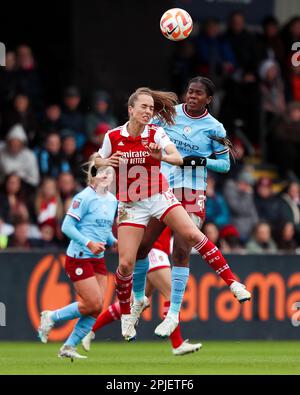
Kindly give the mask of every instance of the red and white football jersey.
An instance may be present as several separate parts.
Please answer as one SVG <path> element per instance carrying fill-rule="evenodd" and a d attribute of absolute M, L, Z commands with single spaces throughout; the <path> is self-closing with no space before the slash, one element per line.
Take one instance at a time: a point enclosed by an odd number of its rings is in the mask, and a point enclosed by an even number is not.
<path fill-rule="evenodd" d="M 122 162 L 116 170 L 116 180 L 117 200 L 124 202 L 132 202 L 142 200 L 150 197 L 158 193 L 164 192 L 168 190 L 169 186 L 167 181 L 160 171 L 160 161 L 152 158 L 146 146 L 152 143 L 158 143 L 163 149 L 170 144 L 173 144 L 162 128 L 152 124 L 146 125 L 144 130 L 140 136 L 134 137 L 130 136 L 127 130 L 127 124 L 114 129 L 106 133 L 102 146 L 98 151 L 100 156 L 104 159 L 109 157 L 118 151 L 124 152 Z"/>

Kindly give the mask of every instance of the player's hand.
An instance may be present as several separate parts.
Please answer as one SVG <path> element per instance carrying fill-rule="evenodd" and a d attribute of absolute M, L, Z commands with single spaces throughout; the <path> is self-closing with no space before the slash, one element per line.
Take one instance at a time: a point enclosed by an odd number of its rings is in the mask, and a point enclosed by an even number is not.
<path fill-rule="evenodd" d="M 150 143 L 149 146 L 146 146 L 151 156 L 152 157 L 157 160 L 160 161 L 162 160 L 162 149 L 159 144 L 154 143 Z"/>
<path fill-rule="evenodd" d="M 105 251 L 105 243 L 101 242 L 97 242 L 89 241 L 89 244 L 88 242 L 87 246 L 94 255 L 97 255 L 104 251 Z"/>
<path fill-rule="evenodd" d="M 123 154 L 121 151 L 118 151 L 115 153 L 106 160 L 107 162 L 105 163 L 109 166 L 116 167 L 118 167 L 120 163 L 120 159 L 122 158 Z"/>

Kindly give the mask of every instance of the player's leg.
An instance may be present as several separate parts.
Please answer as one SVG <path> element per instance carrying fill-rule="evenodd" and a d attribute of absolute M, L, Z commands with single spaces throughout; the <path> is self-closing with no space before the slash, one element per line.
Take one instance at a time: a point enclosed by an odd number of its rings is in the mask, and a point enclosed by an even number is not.
<path fill-rule="evenodd" d="M 39 337 L 43 343 L 47 343 L 49 334 L 51 330 L 56 323 L 86 316 L 96 313 L 101 309 L 100 302 L 97 298 L 98 292 L 98 285 L 94 275 L 94 271 L 92 265 L 84 260 L 78 260 L 67 257 L 65 269 L 71 280 L 73 281 L 76 292 L 84 296 L 81 301 L 72 303 L 62 308 L 52 311 L 43 311 L 41 314 L 41 321 L 38 330 Z"/>
<path fill-rule="evenodd" d="M 136 333 L 133 320 L 130 314 L 130 298 L 132 289 L 133 273 L 137 251 L 144 234 L 144 226 L 126 226 L 119 226 L 118 233 L 119 266 L 116 272 L 116 290 L 119 302 L 120 302 L 122 335 L 126 340 L 130 340 L 135 337 Z"/>
<path fill-rule="evenodd" d="M 205 205 L 206 197 L 204 191 L 196 191 L 185 188 L 184 191 L 184 198 L 182 204 L 185 209 L 197 227 L 201 230 L 203 224 L 205 220 Z M 238 283 L 227 262 L 225 268 L 223 259 L 217 259 L 213 260 L 208 254 L 204 259 L 217 275 L 221 277 L 230 288 L 233 293 L 241 302 L 247 300 L 248 290 L 247 292 L 242 284 Z M 177 237 L 176 244 L 174 240 L 175 257 L 176 265 L 179 263 L 182 253 L 188 253 L 184 259 L 188 259 L 190 252 L 190 248 L 183 245 L 180 246 L 180 241 Z M 210 251 L 211 243 L 209 242 L 207 246 L 208 251 Z"/>
<path fill-rule="evenodd" d="M 165 224 L 159 221 L 155 218 L 151 218 L 148 224 L 146 229 L 142 240 L 137 253 L 137 258 L 134 273 L 133 292 L 135 300 L 136 301 L 141 304 L 140 310 L 144 310 L 142 304 L 143 304 L 145 295 L 145 288 L 146 276 L 148 271 L 149 265 L 149 259 L 148 255 L 153 245 L 157 239 L 161 234 L 165 228 Z"/>
<path fill-rule="evenodd" d="M 171 284 L 171 268 L 166 268 L 166 267 L 148 273 L 147 280 L 151 286 L 155 288 L 163 295 L 165 299 L 163 313 L 164 319 L 168 312 L 170 306 Z M 202 347 L 202 343 L 190 344 L 188 340 L 184 341 L 181 334 L 180 324 L 179 323 L 175 330 L 170 334 L 170 339 L 172 346 L 172 351 L 174 355 L 183 355 L 197 351 Z"/>
<path fill-rule="evenodd" d="M 95 335 L 95 326 L 99 317 L 101 317 L 103 313 L 102 313 L 94 317 L 90 317 L 93 319 L 88 323 L 82 328 L 81 327 L 81 332 L 79 341 L 82 341 L 82 345 L 85 351 L 89 351 L 90 349 L 90 344 L 93 339 L 94 341 Z M 101 306 L 103 306 L 104 297 L 107 289 L 107 281 L 108 283 L 106 266 L 104 264 L 104 270 L 98 270 L 98 273 L 96 273 L 96 277 L 99 287 L 101 295 L 100 300 L 101 298 Z M 78 321 L 79 324 L 82 319 L 82 318 Z"/>
<path fill-rule="evenodd" d="M 69 358 L 72 360 L 75 358 L 87 358 L 77 353 L 76 348 L 81 341 L 90 331 L 95 321 L 95 318 L 99 313 L 102 307 L 102 302 L 103 296 L 102 291 L 99 286 L 96 276 L 94 276 L 84 280 L 79 281 L 74 284 L 76 291 L 82 300 L 82 305 L 84 305 L 84 314 L 77 322 L 72 332 L 64 344 L 61 348 L 59 352 L 59 357 Z"/>
<path fill-rule="evenodd" d="M 223 270 L 228 270 L 228 266 L 226 260 L 220 252 L 195 225 L 181 205 L 171 209 L 163 219 L 166 225 L 170 227 L 175 232 L 191 247 L 194 247 L 204 259 L 210 263 L 217 259 L 221 261 Z M 178 323 L 178 318 L 183 296 L 189 273 L 189 268 L 186 266 L 173 266 L 172 271 L 172 282 L 171 303 L 169 311 L 167 316 L 163 323 L 158 326 L 155 331 L 156 334 L 163 337 L 169 336 L 176 327 Z M 246 292 L 244 301 L 250 299 L 250 293 L 247 290 Z M 232 282 L 236 281 L 233 277 Z"/>

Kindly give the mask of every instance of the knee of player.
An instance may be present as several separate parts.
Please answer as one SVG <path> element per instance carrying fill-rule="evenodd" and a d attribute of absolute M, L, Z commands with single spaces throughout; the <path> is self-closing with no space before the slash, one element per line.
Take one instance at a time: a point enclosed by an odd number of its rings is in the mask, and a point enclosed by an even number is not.
<path fill-rule="evenodd" d="M 100 298 L 94 298 L 96 299 L 92 299 L 88 301 L 87 301 L 85 305 L 86 309 L 88 315 L 98 314 L 101 312 L 102 306 L 102 302 Z"/>
<path fill-rule="evenodd" d="M 191 247 L 198 243 L 201 235 L 200 231 L 195 227 L 191 227 L 193 228 L 188 229 L 186 233 L 185 234 L 185 240 Z"/>
<path fill-rule="evenodd" d="M 135 261 L 128 259 L 120 259 L 119 267 L 119 271 L 120 271 L 122 275 L 127 276 L 125 275 L 129 275 L 133 272 Z"/>

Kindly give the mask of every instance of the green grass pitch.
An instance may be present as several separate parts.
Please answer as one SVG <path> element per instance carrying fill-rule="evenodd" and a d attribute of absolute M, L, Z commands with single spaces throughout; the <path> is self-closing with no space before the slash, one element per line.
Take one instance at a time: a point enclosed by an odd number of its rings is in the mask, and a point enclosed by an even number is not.
<path fill-rule="evenodd" d="M 300 341 L 205 341 L 202 348 L 199 352 L 183 356 L 172 356 L 169 343 L 165 342 L 135 342 L 131 343 L 115 342 L 94 342 L 86 360 L 76 360 L 72 364 L 69 360 L 57 358 L 57 354 L 60 344 L 50 343 L 45 345 L 37 342 L 28 343 L 14 342 L 0 342 L 0 374 L 106 374 L 120 374 L 124 375 L 151 374 L 157 375 L 166 374 L 182 375 L 187 374 L 199 375 L 204 374 L 300 374 Z M 79 346 L 78 351 L 84 353 Z"/>

